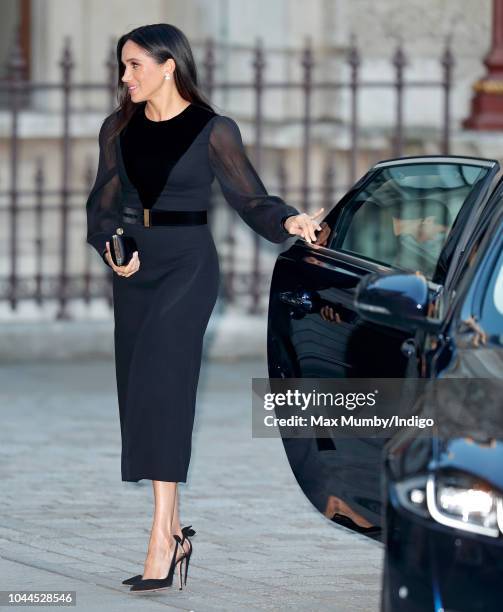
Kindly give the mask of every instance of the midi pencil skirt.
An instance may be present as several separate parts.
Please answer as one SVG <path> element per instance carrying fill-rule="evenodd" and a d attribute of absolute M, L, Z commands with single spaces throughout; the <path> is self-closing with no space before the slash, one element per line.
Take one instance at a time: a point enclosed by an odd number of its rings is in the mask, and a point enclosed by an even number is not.
<path fill-rule="evenodd" d="M 134 237 L 138 245 L 140 269 L 128 278 L 113 274 L 114 333 L 116 374 L 122 444 L 121 467 L 122 480 L 135 482 L 144 479 L 186 483 L 190 458 L 197 389 L 201 363 L 203 339 L 208 322 L 217 299 L 220 276 L 218 254 L 208 225 L 170 226 L 151 226 L 128 224 L 123 227 L 127 234 Z"/>

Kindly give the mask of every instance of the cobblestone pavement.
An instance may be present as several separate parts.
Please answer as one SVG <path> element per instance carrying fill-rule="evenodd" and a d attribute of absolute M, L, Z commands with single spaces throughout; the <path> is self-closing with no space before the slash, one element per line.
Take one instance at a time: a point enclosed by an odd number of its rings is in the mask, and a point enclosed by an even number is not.
<path fill-rule="evenodd" d="M 235 363 L 203 362 L 198 397 L 191 464 L 187 484 L 180 484 L 182 524 L 191 524 L 197 530 L 186 590 L 173 589 L 135 596 L 120 581 L 126 577 L 142 571 L 152 517 L 152 482 L 124 483 L 120 480 L 120 436 L 113 364 L 109 361 L 6 365 L 0 369 L 1 422 L 0 459 L 2 511 L 0 517 L 0 581 L 2 590 L 76 590 L 77 608 L 86 612 L 166 609 L 199 611 L 286 610 L 345 612 L 378 610 L 382 545 L 328 522 L 309 502 L 294 481 L 280 440 L 251 438 L 251 378 L 267 376 L 262 361 L 242 361 Z"/>

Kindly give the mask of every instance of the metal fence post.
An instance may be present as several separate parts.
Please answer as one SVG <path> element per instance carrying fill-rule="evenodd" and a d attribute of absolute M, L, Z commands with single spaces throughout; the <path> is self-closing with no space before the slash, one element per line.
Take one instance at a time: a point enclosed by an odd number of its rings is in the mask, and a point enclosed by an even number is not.
<path fill-rule="evenodd" d="M 60 64 L 62 71 L 63 115 L 62 160 L 62 181 L 60 211 L 61 215 L 60 222 L 60 255 L 59 309 L 56 315 L 57 319 L 69 319 L 67 308 L 69 282 L 68 273 L 68 252 L 69 212 L 70 155 L 71 157 L 69 128 L 70 112 L 71 80 L 71 73 L 73 66 L 70 37 L 65 37 L 64 48 Z"/>
<path fill-rule="evenodd" d="M 262 107 L 263 85 L 263 75 L 265 67 L 265 63 L 261 39 L 257 38 L 253 62 L 254 74 L 255 106 L 255 131 L 254 154 L 254 165 L 260 177 L 261 171 L 262 130 L 262 121 L 263 111 Z M 260 306 L 260 236 L 255 232 L 253 235 L 253 266 L 251 278 L 251 295 L 252 299 L 249 311 L 252 314 L 259 312 Z"/>
<path fill-rule="evenodd" d="M 21 51 L 20 32 L 18 28 L 7 66 L 8 78 L 8 97 L 11 114 L 10 176 L 10 188 L 9 192 L 10 198 L 9 214 L 10 242 L 10 266 L 8 298 L 13 310 L 17 310 L 18 298 L 18 286 L 19 282 L 17 266 L 18 244 L 17 228 L 18 202 L 18 160 L 19 144 L 18 140 L 19 118 L 19 102 L 22 97 L 21 93 L 25 91 L 23 87 L 23 76 L 25 72 L 25 62 Z"/>
<path fill-rule="evenodd" d="M 359 75 L 360 57 L 354 34 L 351 37 L 350 49 L 348 55 L 348 61 L 350 68 L 350 81 L 351 103 L 351 148 L 350 171 L 350 180 L 351 184 L 355 183 L 357 168 L 358 142 L 358 131 L 357 127 L 358 123 L 357 105 L 358 87 Z"/>
<path fill-rule="evenodd" d="M 311 117 L 312 79 L 312 73 L 314 65 L 313 55 L 311 45 L 311 40 L 307 36 L 302 56 L 303 78 L 304 108 L 303 119 L 303 137 L 302 160 L 302 204 L 303 212 L 309 213 L 310 209 L 310 189 L 309 185 L 310 165 L 310 139 Z"/>
<path fill-rule="evenodd" d="M 443 116 L 442 154 L 449 155 L 450 149 L 450 98 L 452 86 L 452 74 L 454 63 L 454 58 L 450 48 L 450 37 L 448 37 L 446 45 L 441 60 L 443 71 L 443 80 L 442 85 L 444 93 Z"/>
<path fill-rule="evenodd" d="M 396 124 L 393 149 L 395 157 L 400 157 L 402 153 L 403 143 L 403 91 L 404 87 L 403 72 L 407 62 L 402 46 L 401 41 L 400 40 L 393 57 L 393 64 L 395 68 L 396 111 Z"/>

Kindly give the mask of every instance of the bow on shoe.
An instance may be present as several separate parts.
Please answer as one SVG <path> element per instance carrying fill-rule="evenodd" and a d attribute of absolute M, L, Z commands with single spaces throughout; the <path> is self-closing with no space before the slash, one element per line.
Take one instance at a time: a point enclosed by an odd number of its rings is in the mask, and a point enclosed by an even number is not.
<path fill-rule="evenodd" d="M 182 528 L 181 531 L 184 537 L 193 536 L 196 534 L 195 530 L 191 529 L 192 525 L 190 525 Z"/>
<path fill-rule="evenodd" d="M 181 545 L 182 545 L 186 538 L 189 542 L 190 548 L 189 553 L 186 553 L 182 546 L 180 546 L 182 549 L 183 554 L 182 555 L 183 557 L 187 557 L 190 562 L 190 557 L 192 553 L 192 544 L 190 540 L 189 540 L 189 536 L 192 536 L 196 534 L 195 530 L 192 529 L 192 524 L 181 528 L 182 536 Z M 142 579 L 142 574 L 138 574 L 122 581 L 122 585 L 131 585 L 139 583 Z M 188 562 L 185 569 L 188 570 Z"/>

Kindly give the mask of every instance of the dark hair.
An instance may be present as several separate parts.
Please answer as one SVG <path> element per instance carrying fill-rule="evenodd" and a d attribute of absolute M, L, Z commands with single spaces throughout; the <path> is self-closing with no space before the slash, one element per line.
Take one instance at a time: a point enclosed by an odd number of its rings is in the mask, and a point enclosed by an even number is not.
<path fill-rule="evenodd" d="M 134 113 L 138 104 L 133 102 L 128 93 L 127 85 L 121 80 L 126 68 L 122 63 L 122 49 L 127 40 L 131 40 L 143 48 L 160 65 L 171 57 L 175 62 L 176 68 L 173 74 L 175 84 L 181 96 L 193 103 L 204 107 L 213 112 L 213 109 L 200 90 L 198 84 L 196 67 L 189 41 L 183 32 L 175 26 L 170 24 L 161 23 L 138 27 L 120 37 L 117 44 L 118 79 L 117 94 L 118 106 L 114 111 L 116 118 L 115 124 L 110 136 L 112 140 L 127 125 Z"/>

